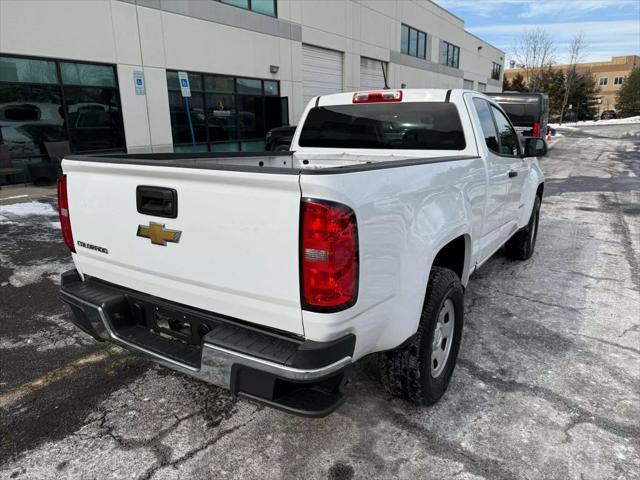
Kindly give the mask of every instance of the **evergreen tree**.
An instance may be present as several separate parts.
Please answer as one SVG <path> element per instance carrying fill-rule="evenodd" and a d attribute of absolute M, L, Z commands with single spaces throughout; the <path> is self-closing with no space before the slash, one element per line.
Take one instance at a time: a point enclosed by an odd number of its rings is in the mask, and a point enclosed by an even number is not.
<path fill-rule="evenodd" d="M 512 90 L 511 89 L 511 85 L 506 75 L 504 75 L 503 78 L 503 83 L 502 90 L 503 92 Z"/>
<path fill-rule="evenodd" d="M 624 117 L 640 115 L 640 69 L 636 68 L 628 75 L 618 93 L 616 101 L 616 108 L 620 116 Z"/>
<path fill-rule="evenodd" d="M 549 98 L 549 113 L 550 117 L 555 117 L 560 115 L 565 88 L 565 74 L 560 70 L 556 70 L 549 68 L 540 73 L 539 91 L 548 94 Z"/>
<path fill-rule="evenodd" d="M 599 88 L 595 79 L 591 74 L 576 74 L 574 85 L 569 96 L 568 104 L 572 106 L 572 119 L 579 120 L 592 120 L 596 116 L 598 109 L 598 101 Z"/>
<path fill-rule="evenodd" d="M 524 78 L 521 73 L 518 73 L 513 79 L 511 82 L 510 89 L 511 91 L 515 91 L 524 92 L 528 91 L 528 88 L 525 82 Z"/>

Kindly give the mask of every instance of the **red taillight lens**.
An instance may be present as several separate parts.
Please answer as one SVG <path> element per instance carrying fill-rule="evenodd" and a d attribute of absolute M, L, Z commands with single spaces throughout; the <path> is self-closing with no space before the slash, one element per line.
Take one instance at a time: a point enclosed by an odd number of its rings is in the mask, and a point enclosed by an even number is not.
<path fill-rule="evenodd" d="M 357 296 L 358 276 L 357 226 L 354 212 L 346 206 L 330 202 L 314 200 L 302 201 L 301 230 L 301 284 L 303 307 L 308 310 L 325 311 L 336 311 L 348 308 L 354 304 Z"/>
<path fill-rule="evenodd" d="M 354 93 L 353 98 L 353 103 L 367 103 L 390 102 L 397 102 L 402 101 L 403 95 L 402 90 L 386 90 L 384 91 L 360 92 Z"/>
<path fill-rule="evenodd" d="M 538 122 L 534 122 L 533 129 L 533 137 L 537 138 L 539 137 L 540 129 L 540 125 Z"/>
<path fill-rule="evenodd" d="M 67 189 L 67 175 L 62 175 L 58 180 L 57 184 L 58 202 L 58 211 L 60 220 L 63 239 L 68 248 L 73 252 L 75 252 L 74 243 L 71 227 L 69 212 Z"/>

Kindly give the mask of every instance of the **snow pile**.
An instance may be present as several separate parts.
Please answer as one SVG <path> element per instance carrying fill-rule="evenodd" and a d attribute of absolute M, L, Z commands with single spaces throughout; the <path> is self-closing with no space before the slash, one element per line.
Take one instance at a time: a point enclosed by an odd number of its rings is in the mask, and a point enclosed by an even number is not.
<path fill-rule="evenodd" d="M 19 203 L 4 205 L 0 205 L 0 217 L 10 218 L 15 217 L 22 217 L 38 215 L 41 216 L 55 216 L 58 214 L 51 205 L 47 203 L 36 202 Z"/>
<path fill-rule="evenodd" d="M 550 127 L 555 128 L 559 128 L 572 129 L 572 127 L 589 126 L 610 125 L 636 124 L 640 123 L 640 116 L 633 116 L 633 117 L 610 119 L 606 120 L 597 120 L 599 121 L 591 120 L 587 121 L 571 122 L 565 123 L 561 125 L 557 124 L 549 124 Z"/>

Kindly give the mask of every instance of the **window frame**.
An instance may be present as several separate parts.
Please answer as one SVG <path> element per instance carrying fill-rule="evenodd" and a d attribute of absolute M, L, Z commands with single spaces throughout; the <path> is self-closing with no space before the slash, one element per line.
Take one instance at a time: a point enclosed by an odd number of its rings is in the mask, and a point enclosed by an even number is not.
<path fill-rule="evenodd" d="M 598 86 L 608 86 L 608 77 L 599 77 L 598 80 Z M 604 79 L 604 83 L 603 81 Z"/>
<path fill-rule="evenodd" d="M 442 40 L 442 50 L 440 57 L 440 63 L 451 68 L 459 69 L 460 61 L 460 47 L 449 42 L 445 40 Z M 449 64 L 449 58 L 451 57 L 452 62 Z"/>
<path fill-rule="evenodd" d="M 614 79 L 614 85 L 623 85 L 625 80 L 625 77 L 623 76 L 615 76 Z"/>
<path fill-rule="evenodd" d="M 492 62 L 492 67 L 491 78 L 495 80 L 500 80 L 501 71 L 502 67 L 501 65 L 495 62 Z M 497 74 L 496 72 L 497 69 Z"/>
<path fill-rule="evenodd" d="M 419 30 L 404 23 L 401 23 L 400 53 L 424 60 L 427 60 L 428 40 L 429 36 L 426 32 Z M 421 34 L 424 36 L 424 48 L 423 55 L 420 55 L 420 51 L 419 47 Z M 403 51 L 403 35 L 406 30 L 407 34 L 407 49 Z M 415 36 L 415 41 L 413 46 L 415 49 L 415 54 L 411 53 L 412 47 L 412 32 Z"/>
<path fill-rule="evenodd" d="M 250 142 L 265 141 L 264 135 L 263 137 L 240 138 L 240 116 L 237 114 L 239 106 L 240 97 L 260 97 L 262 101 L 262 124 L 266 132 L 267 119 L 266 112 L 266 98 L 287 98 L 281 96 L 281 81 L 270 78 L 264 78 L 213 73 L 209 72 L 204 72 L 186 71 L 190 78 L 193 76 L 199 76 L 203 89 L 192 92 L 202 96 L 203 109 L 205 113 L 205 139 L 202 141 L 196 141 L 196 147 L 203 147 L 209 152 L 214 152 L 214 145 L 236 145 L 238 152 L 242 152 L 242 144 Z M 232 96 L 234 100 L 234 106 L 236 114 L 235 125 L 235 138 L 227 140 L 218 141 L 211 139 L 209 128 L 210 124 L 208 114 L 209 107 L 207 97 L 209 95 L 221 95 Z M 206 87 L 206 77 L 221 77 L 233 79 L 233 91 L 224 91 L 208 90 Z M 261 94 L 256 94 L 238 92 L 238 80 L 258 80 L 261 84 Z M 172 132 L 172 140 L 174 148 L 179 147 L 192 147 L 192 142 L 177 142 L 174 136 L 174 127 L 170 112 L 170 120 Z M 278 95 L 265 94 L 265 82 L 273 82 L 277 83 L 278 91 Z M 167 88 L 168 94 L 180 92 L 180 87 L 170 87 L 167 81 Z M 166 69 L 165 78 L 168 73 L 176 74 L 183 70 Z M 288 123 L 289 120 L 287 111 L 287 118 L 282 119 Z"/>
<path fill-rule="evenodd" d="M 121 95 L 119 89 L 119 78 L 116 64 L 105 63 L 92 61 L 81 61 L 76 59 L 15 54 L 0 52 L 1 57 L 47 61 L 54 62 L 57 79 L 57 83 L 22 82 L 14 81 L 4 81 L 0 80 L 0 85 L 23 85 L 43 87 L 47 86 L 52 87 L 57 89 L 60 96 L 60 105 L 64 114 L 63 120 L 66 139 L 69 143 L 72 153 L 103 153 L 127 151 L 126 138 Z M 120 113 L 120 131 L 118 132 L 123 140 L 122 147 L 116 147 L 108 149 L 84 150 L 76 150 L 72 141 L 72 137 L 66 98 L 64 91 L 65 87 L 76 87 L 99 88 L 114 90 Z M 106 66 L 112 69 L 114 76 L 114 86 L 105 86 L 66 84 L 62 81 L 61 63 L 70 63 L 102 66 Z M 11 155 L 12 158 L 20 159 L 41 158 L 47 158 L 46 154 L 38 155 Z"/>

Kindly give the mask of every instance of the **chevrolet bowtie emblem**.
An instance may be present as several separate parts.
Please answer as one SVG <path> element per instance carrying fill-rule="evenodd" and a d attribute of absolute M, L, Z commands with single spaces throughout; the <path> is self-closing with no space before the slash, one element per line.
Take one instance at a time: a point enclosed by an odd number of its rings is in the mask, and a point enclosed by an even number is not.
<path fill-rule="evenodd" d="M 152 244 L 164 246 L 169 242 L 178 243 L 182 232 L 181 231 L 166 229 L 164 224 L 154 222 L 150 222 L 148 226 L 144 225 L 138 225 L 137 236 L 151 239 Z"/>

